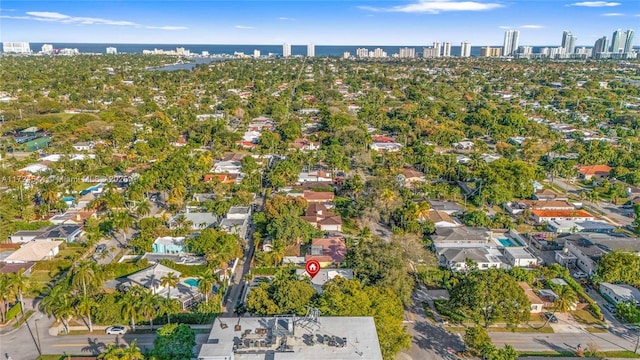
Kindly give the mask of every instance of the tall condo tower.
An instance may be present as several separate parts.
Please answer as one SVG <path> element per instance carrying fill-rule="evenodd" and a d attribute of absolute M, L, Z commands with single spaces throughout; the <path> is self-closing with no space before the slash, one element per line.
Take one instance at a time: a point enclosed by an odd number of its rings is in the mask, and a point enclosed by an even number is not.
<path fill-rule="evenodd" d="M 573 54 L 575 51 L 575 46 L 577 38 L 569 31 L 564 31 L 563 33 L 561 46 L 564 50 L 565 54 L 568 55 Z"/>
<path fill-rule="evenodd" d="M 503 51 L 503 56 L 510 56 L 514 54 L 518 49 L 519 35 L 519 30 L 509 30 L 505 32 Z"/>
<path fill-rule="evenodd" d="M 287 43 L 284 43 L 283 46 L 283 57 L 290 57 L 291 55 L 291 44 Z"/>
<path fill-rule="evenodd" d="M 443 45 L 443 57 L 450 57 L 451 55 L 451 43 L 449 42 L 444 42 Z"/>
<path fill-rule="evenodd" d="M 614 53 L 618 53 L 622 51 L 623 49 L 624 43 L 622 39 L 622 33 L 621 29 L 615 30 L 612 36 L 610 52 Z"/>
<path fill-rule="evenodd" d="M 608 52 L 609 48 L 608 38 L 606 36 L 602 36 L 604 37 L 598 39 L 595 43 L 593 53 L 594 51 L 594 55 L 596 54 Z"/>
<path fill-rule="evenodd" d="M 634 30 L 630 29 L 625 32 L 625 36 L 624 53 L 630 53 L 633 49 L 634 34 Z"/>
<path fill-rule="evenodd" d="M 461 43 L 461 57 L 470 57 L 471 55 L 471 43 L 467 41 Z"/>
<path fill-rule="evenodd" d="M 314 57 L 315 55 L 315 45 L 312 43 L 307 45 L 307 57 Z"/>
<path fill-rule="evenodd" d="M 437 42 L 435 42 L 434 41 L 433 46 L 435 57 L 440 57 L 441 55 L 441 44 Z"/>

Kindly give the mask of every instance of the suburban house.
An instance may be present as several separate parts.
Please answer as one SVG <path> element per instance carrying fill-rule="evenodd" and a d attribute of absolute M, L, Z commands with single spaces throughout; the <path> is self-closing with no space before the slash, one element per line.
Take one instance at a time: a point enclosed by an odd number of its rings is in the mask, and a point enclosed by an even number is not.
<path fill-rule="evenodd" d="M 170 273 L 174 273 L 179 279 L 183 274 L 176 270 L 172 269 L 160 264 L 156 264 L 130 275 L 126 277 L 122 283 L 121 287 L 127 289 L 134 285 L 138 285 L 150 290 L 155 294 L 161 297 L 167 297 L 178 300 L 181 304 L 183 310 L 188 309 L 202 299 L 202 294 L 198 292 L 197 288 L 189 285 L 183 282 L 179 282 L 175 288 L 169 288 L 162 286 L 161 279 Z"/>
<path fill-rule="evenodd" d="M 586 238 L 581 238 L 577 240 L 565 241 L 565 246 L 571 254 L 576 257 L 576 265 L 584 272 L 589 275 L 593 275 L 595 272 L 597 267 L 597 263 L 607 251 L 604 250 Z"/>
<path fill-rule="evenodd" d="M 321 267 L 326 267 L 332 264 L 338 265 L 344 262 L 345 257 L 347 253 L 347 248 L 344 239 L 340 237 L 330 237 L 326 238 L 316 238 L 311 240 L 310 253 L 305 256 L 305 261 L 312 259 L 317 260 L 321 265 Z"/>
<path fill-rule="evenodd" d="M 464 271 L 468 270 L 468 262 L 472 262 L 477 266 L 478 270 L 485 270 L 491 268 L 500 268 L 505 266 L 501 258 L 502 254 L 496 248 L 482 247 L 474 247 L 472 248 L 458 247 L 452 248 L 438 248 L 436 252 L 439 260 L 439 265 L 453 271 Z"/>
<path fill-rule="evenodd" d="M 153 243 L 153 254 L 181 254 L 186 252 L 184 243 L 185 237 L 175 237 L 168 236 L 157 238 Z"/>
<path fill-rule="evenodd" d="M 228 233 L 238 235 L 241 239 L 245 239 L 247 234 L 251 213 L 251 207 L 247 206 L 231 206 L 225 218 L 220 223 L 220 229 Z"/>
<path fill-rule="evenodd" d="M 305 190 L 301 193 L 296 193 L 292 192 L 287 195 L 290 196 L 294 196 L 301 197 L 305 199 L 307 203 L 321 203 L 327 206 L 333 202 L 334 198 L 334 192 L 321 192 L 310 190 Z"/>
<path fill-rule="evenodd" d="M 460 223 L 453 219 L 450 215 L 443 211 L 437 210 L 430 210 L 428 213 L 428 219 L 434 224 L 436 228 L 449 227 L 457 227 L 461 225 Z"/>
<path fill-rule="evenodd" d="M 392 152 L 396 152 L 401 150 L 402 149 L 402 145 L 398 143 L 392 142 L 391 143 L 387 142 L 375 142 L 370 145 L 371 149 L 379 152 L 383 151 Z"/>
<path fill-rule="evenodd" d="M 333 182 L 332 174 L 328 172 L 321 170 L 315 170 L 313 171 L 305 172 L 301 172 L 298 177 L 298 183 L 300 184 L 308 182 Z"/>
<path fill-rule="evenodd" d="M 427 202 L 429 203 L 431 210 L 435 210 L 443 212 L 449 214 L 447 215 L 461 214 L 465 211 L 456 203 L 451 201 L 439 201 L 441 200 L 428 199 Z"/>
<path fill-rule="evenodd" d="M 612 168 L 607 165 L 592 165 L 590 166 L 582 166 L 578 168 L 579 178 L 582 180 L 590 180 L 594 178 L 599 179 L 608 178 Z"/>
<path fill-rule="evenodd" d="M 89 151 L 95 148 L 95 143 L 93 142 L 78 142 L 72 145 L 72 147 L 77 151 Z"/>
<path fill-rule="evenodd" d="M 181 213 L 176 215 L 170 219 L 168 224 L 170 229 L 174 229 L 180 226 L 181 222 L 183 225 L 186 221 L 191 224 L 190 226 L 192 230 L 200 230 L 208 228 L 213 226 L 218 223 L 218 217 L 214 213 L 208 212 L 187 212 L 185 213 Z"/>
<path fill-rule="evenodd" d="M 25 276 L 30 276 L 32 269 L 37 262 L 25 262 L 23 263 L 10 263 L 12 264 L 4 263 L 0 263 L 0 274 L 4 274 L 6 275 L 10 274 L 17 273 L 21 270 L 23 270 Z"/>
<path fill-rule="evenodd" d="M 307 208 L 304 215 L 300 218 L 310 223 L 318 228 L 323 231 L 331 231 L 342 232 L 342 221 L 341 217 L 334 214 L 334 213 L 327 210 L 326 206 L 320 203 L 310 203 Z"/>
<path fill-rule="evenodd" d="M 528 283 L 524 282 L 518 282 L 518 285 L 524 290 L 525 294 L 530 302 L 530 314 L 537 314 L 542 312 L 545 302 L 536 294 Z"/>
<path fill-rule="evenodd" d="M 623 302 L 634 302 L 640 307 L 640 290 L 639 290 L 632 286 L 623 284 L 618 284 L 604 283 L 604 282 L 599 284 L 599 290 L 602 295 L 610 301 L 616 304 Z"/>
<path fill-rule="evenodd" d="M 327 269 L 321 269 L 313 278 L 307 273 L 305 269 L 296 269 L 296 275 L 300 278 L 308 277 L 311 278 L 311 284 L 316 290 L 320 295 L 322 292 L 322 286 L 327 282 L 337 277 L 341 277 L 345 279 L 350 280 L 354 278 L 354 274 L 352 269 L 329 268 Z"/>
<path fill-rule="evenodd" d="M 559 220 L 553 220 L 548 222 L 547 225 L 548 230 L 557 233 L 565 233 L 588 232 L 611 234 L 617 228 L 602 220 L 587 220 L 575 219 L 567 220 L 561 219 Z"/>
<path fill-rule="evenodd" d="M 320 147 L 320 143 L 318 142 L 312 142 L 307 139 L 301 138 L 297 138 L 299 139 L 295 139 L 293 143 L 289 146 L 293 149 L 297 149 L 302 151 L 305 152 L 318 150 Z"/>
<path fill-rule="evenodd" d="M 556 220 L 574 220 L 591 221 L 595 220 L 595 217 L 587 211 L 580 209 L 576 209 L 572 210 L 531 210 L 532 218 L 535 222 L 539 224 Z"/>
<path fill-rule="evenodd" d="M 401 172 L 402 179 L 404 186 L 411 187 L 415 183 L 421 183 L 425 181 L 425 175 L 422 173 L 416 170 L 409 168 L 403 168 Z"/>
<path fill-rule="evenodd" d="M 96 213 L 94 210 L 88 211 L 69 210 L 62 214 L 55 215 L 48 220 L 55 225 L 65 224 L 66 225 L 73 225 L 82 226 L 88 218 L 96 218 Z"/>
<path fill-rule="evenodd" d="M 31 241 L 24 244 L 17 250 L 6 258 L 4 260 L 5 262 L 10 264 L 15 263 L 23 263 L 34 262 L 51 259 L 59 253 L 59 248 L 63 241 Z"/>
<path fill-rule="evenodd" d="M 532 198 L 535 200 L 567 200 L 567 199 L 566 195 L 563 195 L 553 190 L 549 189 L 536 189 L 538 190 L 534 190 L 534 195 L 533 193 Z"/>
<path fill-rule="evenodd" d="M 457 227 L 448 227 L 436 228 L 435 234 L 432 237 L 433 244 L 437 247 L 449 247 L 455 244 L 463 244 L 466 246 L 473 244 L 479 245 L 484 244 L 489 244 L 491 241 L 491 235 L 489 230 L 485 228 L 464 226 Z"/>
<path fill-rule="evenodd" d="M 504 257 L 508 263 L 512 266 L 524 267 L 529 268 L 538 265 L 538 261 L 537 257 L 532 254 L 526 247 L 504 247 Z"/>
<path fill-rule="evenodd" d="M 62 240 L 66 242 L 74 242 L 80 238 L 83 231 L 83 227 L 79 225 L 72 225 L 63 224 L 59 225 L 55 225 L 34 231 L 30 230 L 24 231 L 18 231 L 9 236 L 12 243 L 23 243 L 33 241 L 47 241 Z"/>
<path fill-rule="evenodd" d="M 475 144 L 471 141 L 462 141 L 454 143 L 451 144 L 453 148 L 457 150 L 468 151 L 473 149 L 474 145 Z"/>
<path fill-rule="evenodd" d="M 566 201 L 558 200 L 515 200 L 517 201 L 508 202 L 504 204 L 504 209 L 508 212 L 513 215 L 517 215 L 522 213 L 526 210 L 572 210 L 576 208 L 574 205 Z"/>

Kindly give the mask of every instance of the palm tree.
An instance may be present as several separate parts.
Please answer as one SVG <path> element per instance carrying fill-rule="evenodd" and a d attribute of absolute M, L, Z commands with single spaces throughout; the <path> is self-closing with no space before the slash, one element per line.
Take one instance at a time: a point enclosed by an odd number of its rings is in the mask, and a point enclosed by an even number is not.
<path fill-rule="evenodd" d="M 10 301 L 11 295 L 9 291 L 9 278 L 5 273 L 0 273 L 0 323 L 5 323 L 5 315 L 9 301 Z"/>
<path fill-rule="evenodd" d="M 144 356 L 141 351 L 141 350 L 137 345 L 137 341 L 135 338 L 131 343 L 129 347 L 122 347 L 115 344 L 108 344 L 106 352 L 99 355 L 97 359 L 104 360 L 143 360 Z"/>
<path fill-rule="evenodd" d="M 159 302 L 158 303 L 158 311 L 159 315 L 163 315 L 163 314 L 167 316 L 167 323 L 170 324 L 170 315 L 177 313 L 182 309 L 181 305 L 178 300 L 167 298 L 158 298 Z"/>
<path fill-rule="evenodd" d="M 599 201 L 600 197 L 598 192 L 595 190 L 593 190 L 589 192 L 587 196 L 592 205 L 594 205 L 595 202 Z"/>
<path fill-rule="evenodd" d="M 78 315 L 87 317 L 87 320 L 90 333 L 93 331 L 92 322 L 91 311 L 92 307 L 99 304 L 91 297 L 86 296 L 82 296 L 77 300 L 75 304 L 78 314 Z"/>
<path fill-rule="evenodd" d="M 151 203 L 147 200 L 146 199 L 139 202 L 136 207 L 135 210 L 136 215 L 141 216 L 139 217 L 144 217 L 148 216 L 151 212 Z"/>
<path fill-rule="evenodd" d="M 150 291 L 143 291 L 140 298 L 139 307 L 140 313 L 144 318 L 148 320 L 152 330 L 153 328 L 153 319 L 157 316 L 158 312 L 159 299 L 162 299 L 157 296 Z"/>
<path fill-rule="evenodd" d="M 68 325 L 68 320 L 72 317 L 73 311 L 73 299 L 67 286 L 66 286 L 61 283 L 45 290 L 45 295 L 40 303 L 40 309 L 47 314 L 54 317 L 58 321 L 62 322 L 67 334 L 69 330 Z"/>
<path fill-rule="evenodd" d="M 94 290 L 101 287 L 103 280 L 102 275 L 95 262 L 83 261 L 71 270 L 71 285 L 75 288 L 82 291 L 82 295 L 86 297 Z"/>
<path fill-rule="evenodd" d="M 24 310 L 23 294 L 31 288 L 30 280 L 25 274 L 24 276 L 25 269 L 20 269 L 17 273 L 9 274 L 9 286 L 10 292 L 16 295 L 19 302 L 20 302 L 22 315 L 24 316 L 25 311 Z"/>
<path fill-rule="evenodd" d="M 135 319 L 138 314 L 142 292 L 144 291 L 144 288 L 137 286 L 133 286 L 125 293 L 122 299 L 123 307 L 123 316 L 130 318 L 130 322 L 132 326 L 132 330 L 135 331 L 136 327 Z"/>
<path fill-rule="evenodd" d="M 113 218 L 114 228 L 122 232 L 122 239 L 123 243 L 126 243 L 126 233 L 127 229 L 132 228 L 135 223 L 134 219 L 129 212 L 125 211 L 119 211 L 113 214 Z"/>
<path fill-rule="evenodd" d="M 212 270 L 208 268 L 202 272 L 198 276 L 198 290 L 204 295 L 205 299 L 205 303 L 208 304 L 208 298 L 213 289 L 214 284 L 218 282 Z"/>
<path fill-rule="evenodd" d="M 555 311 L 567 312 L 573 308 L 578 301 L 578 297 L 575 291 L 571 287 L 564 285 L 566 286 L 562 286 L 557 294 L 558 296 L 554 302 L 555 307 Z"/>
<path fill-rule="evenodd" d="M 176 287 L 179 281 L 179 277 L 173 272 L 168 272 L 165 276 L 161 277 L 160 281 L 160 285 L 164 287 L 168 287 L 167 298 L 169 300 L 170 296 L 171 289 Z"/>

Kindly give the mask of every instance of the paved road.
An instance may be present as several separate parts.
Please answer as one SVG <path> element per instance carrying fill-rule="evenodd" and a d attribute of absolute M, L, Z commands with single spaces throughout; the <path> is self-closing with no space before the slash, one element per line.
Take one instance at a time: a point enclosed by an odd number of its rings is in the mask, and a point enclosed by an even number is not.
<path fill-rule="evenodd" d="M 405 323 L 409 332 L 413 337 L 410 349 L 404 350 L 395 358 L 398 360 L 427 360 L 450 359 L 456 359 L 456 356 L 450 353 L 460 352 L 464 350 L 464 344 L 459 336 L 446 331 L 443 327 L 433 324 L 427 319 L 423 304 L 430 299 L 424 290 L 421 286 L 417 286 L 412 297 L 413 304 L 405 310 Z"/>
<path fill-rule="evenodd" d="M 490 336 L 497 347 L 503 347 L 505 343 L 513 346 L 516 350 L 523 351 L 572 351 L 576 350 L 579 344 L 584 349 L 588 343 L 595 343 L 600 351 L 612 351 L 627 350 L 632 351 L 635 349 L 637 337 L 632 330 L 618 335 L 610 333 L 596 333 L 592 334 L 584 331 L 579 333 L 565 333 L 543 334 L 523 333 L 501 332 L 489 332 Z"/>
<path fill-rule="evenodd" d="M 628 212 L 620 207 L 622 206 L 617 206 L 609 202 L 602 201 L 598 201 L 592 204 L 591 202 L 585 200 L 584 204 L 586 208 L 590 207 L 606 214 L 606 217 L 612 221 L 617 223 L 621 226 L 631 225 L 634 219 L 624 215 Z M 581 189 L 562 178 L 555 178 L 554 183 L 571 193 L 577 194 Z"/>

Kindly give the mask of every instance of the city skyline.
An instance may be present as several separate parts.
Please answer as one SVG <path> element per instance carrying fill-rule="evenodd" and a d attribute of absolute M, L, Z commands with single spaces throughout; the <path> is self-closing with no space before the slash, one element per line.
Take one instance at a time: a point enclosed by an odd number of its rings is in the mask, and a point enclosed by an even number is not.
<path fill-rule="evenodd" d="M 326 2 L 254 1 L 230 2 L 226 1 L 194 2 L 165 1 L 156 3 L 123 0 L 116 3 L 85 1 L 63 2 L 28 2 L 4 1 L 0 10 L 0 27 L 3 41 L 109 43 L 259 44 L 275 44 L 362 45 L 369 44 L 390 45 L 429 44 L 435 41 L 457 44 L 467 41 L 474 45 L 502 45 L 505 30 L 511 29 L 519 31 L 519 45 L 548 46 L 559 44 L 559 35 L 566 29 L 579 39 L 574 46 L 591 46 L 602 36 L 610 36 L 615 29 L 633 29 L 640 18 L 636 3 L 628 1 L 520 1 L 504 2 L 500 0 L 438 0 Z"/>

